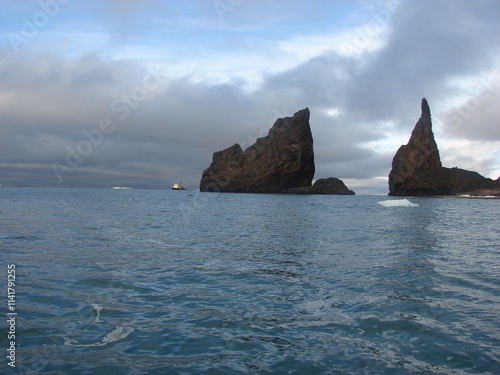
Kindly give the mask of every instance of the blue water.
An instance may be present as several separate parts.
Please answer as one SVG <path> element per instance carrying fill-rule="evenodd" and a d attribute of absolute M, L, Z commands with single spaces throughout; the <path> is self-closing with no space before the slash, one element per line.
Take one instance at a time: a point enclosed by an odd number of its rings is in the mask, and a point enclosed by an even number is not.
<path fill-rule="evenodd" d="M 200 193 L 191 191 L 0 188 L 0 218 L 1 284 L 7 285 L 7 264 L 16 265 L 16 369 L 8 368 L 5 354 L 0 363 L 2 373 L 85 374 L 500 374 L 500 199 L 409 199 L 420 207 L 383 207 L 376 202 L 393 198 L 382 196 L 309 196 Z M 7 352 L 6 298 L 3 292 L 0 340 L 3 353 Z"/>

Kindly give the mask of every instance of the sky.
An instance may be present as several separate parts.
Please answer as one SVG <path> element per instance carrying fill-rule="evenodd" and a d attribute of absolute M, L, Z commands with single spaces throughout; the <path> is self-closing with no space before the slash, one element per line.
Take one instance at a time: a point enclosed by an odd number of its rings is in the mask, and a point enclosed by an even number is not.
<path fill-rule="evenodd" d="M 0 186 L 88 187 L 107 188 L 114 186 L 168 190 L 175 181 L 195 190 L 214 153 L 238 142 L 244 149 L 266 134 L 277 118 L 289 116 L 306 107 L 310 109 L 316 168 L 315 179 L 334 176 L 358 193 L 388 193 L 387 178 L 395 151 L 407 141 L 420 115 L 420 100 L 427 97 L 432 113 L 434 132 L 444 166 L 474 170 L 495 180 L 500 174 L 500 2 L 496 0 L 340 0 L 336 1 L 260 0 L 197 0 L 187 1 L 155 0 L 0 0 Z"/>

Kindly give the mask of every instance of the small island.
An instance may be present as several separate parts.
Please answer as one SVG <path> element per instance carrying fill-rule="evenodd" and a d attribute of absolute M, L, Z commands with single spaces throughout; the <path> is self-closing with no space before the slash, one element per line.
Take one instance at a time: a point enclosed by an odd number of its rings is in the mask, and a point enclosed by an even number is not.
<path fill-rule="evenodd" d="M 311 186 L 315 171 L 313 140 L 309 122 L 310 115 L 309 108 L 297 112 L 291 117 L 279 118 L 270 129 L 268 135 L 257 139 L 255 143 L 243 151 L 240 145 L 236 144 L 224 150 L 213 153 L 212 163 L 203 173 L 200 184 L 200 191 L 205 192 L 275 193 L 288 194 L 344 194 L 351 195 L 355 193 L 348 189 L 341 180 L 335 178 L 319 179 Z"/>
<path fill-rule="evenodd" d="M 389 195 L 394 196 L 495 196 L 500 197 L 500 178 L 493 180 L 482 176 L 477 172 L 461 169 L 456 167 L 452 168 L 443 167 L 440 158 L 439 152 L 432 129 L 431 112 L 427 101 L 424 97 L 421 104 L 421 116 L 414 128 L 408 143 L 400 147 L 393 158 L 392 167 L 389 176 Z"/>

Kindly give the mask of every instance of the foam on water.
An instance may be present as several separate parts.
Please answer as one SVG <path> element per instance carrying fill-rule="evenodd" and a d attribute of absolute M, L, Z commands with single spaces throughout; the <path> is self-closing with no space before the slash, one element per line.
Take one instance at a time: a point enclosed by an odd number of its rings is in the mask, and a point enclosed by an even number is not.
<path fill-rule="evenodd" d="M 103 346 L 116 341 L 126 338 L 130 333 L 134 331 L 134 328 L 130 327 L 125 327 L 119 326 L 109 333 L 104 336 L 101 341 L 88 344 L 78 344 L 78 340 L 66 339 L 64 345 L 68 346 L 85 347 L 90 347 Z"/>
<path fill-rule="evenodd" d="M 92 304 L 92 306 L 96 311 L 96 319 L 95 317 L 94 322 L 98 322 L 100 321 L 99 316 L 100 318 L 100 312 L 102 309 L 102 307 L 96 304 Z"/>
<path fill-rule="evenodd" d="M 65 338 L 64 345 L 68 346 L 85 347 L 90 347 L 103 346 L 116 341 L 126 338 L 130 333 L 134 331 L 133 327 L 116 326 L 114 330 L 105 335 L 100 341 L 89 344 L 78 344 L 79 341 L 74 339 Z M 94 319 L 93 323 L 100 323 L 100 313 L 103 308 L 97 304 L 92 304 L 92 308 L 96 311 L 96 316 Z"/>
<path fill-rule="evenodd" d="M 458 196 L 458 197 L 463 198 L 471 198 L 488 199 L 496 199 L 500 198 L 498 196 L 490 195 L 480 196 L 478 195 L 463 194 Z"/>
<path fill-rule="evenodd" d="M 399 200 L 389 200 L 376 202 L 379 204 L 385 207 L 419 207 L 419 204 L 415 204 L 406 199 L 403 199 Z"/>

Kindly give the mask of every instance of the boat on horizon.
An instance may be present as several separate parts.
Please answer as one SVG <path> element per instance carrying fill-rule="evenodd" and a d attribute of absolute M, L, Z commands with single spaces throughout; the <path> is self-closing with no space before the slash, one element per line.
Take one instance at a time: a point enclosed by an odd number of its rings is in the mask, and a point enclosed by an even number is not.
<path fill-rule="evenodd" d="M 172 186 L 172 190 L 186 190 L 182 185 L 181 183 L 174 183 Z"/>

